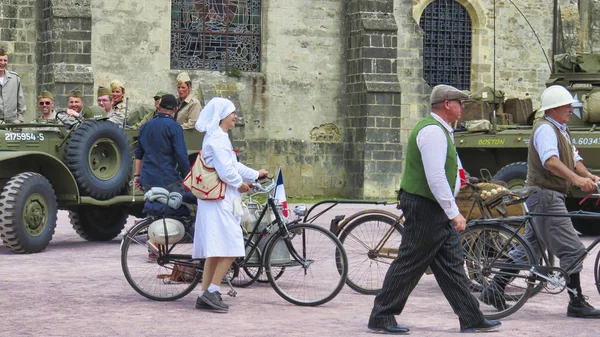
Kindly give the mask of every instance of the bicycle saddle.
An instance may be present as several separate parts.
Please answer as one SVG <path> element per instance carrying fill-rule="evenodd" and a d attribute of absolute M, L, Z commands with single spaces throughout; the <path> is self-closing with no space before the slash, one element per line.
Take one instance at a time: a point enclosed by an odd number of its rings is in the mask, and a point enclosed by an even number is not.
<path fill-rule="evenodd" d="M 520 199 L 526 199 L 533 194 L 539 190 L 539 188 L 534 186 L 529 186 L 521 188 L 515 190 L 511 190 L 511 194 L 519 198 Z"/>

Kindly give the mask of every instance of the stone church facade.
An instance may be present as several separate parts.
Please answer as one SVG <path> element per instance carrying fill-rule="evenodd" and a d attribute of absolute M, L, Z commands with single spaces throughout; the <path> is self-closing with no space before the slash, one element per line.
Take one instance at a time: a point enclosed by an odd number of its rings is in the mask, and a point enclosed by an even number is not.
<path fill-rule="evenodd" d="M 25 91 L 28 117 L 34 117 L 37 93 L 44 88 L 53 92 L 59 107 L 66 107 L 66 93 L 77 86 L 84 92 L 86 105 L 95 103 L 95 89 L 117 78 L 124 83 L 131 108 L 152 104 L 152 96 L 158 89 L 176 93 L 176 77 L 183 69 L 191 75 L 195 94 L 203 104 L 215 96 L 230 97 L 235 103 L 242 118 L 232 136 L 244 162 L 254 167 L 264 167 L 274 171 L 279 167 L 283 168 L 287 194 L 298 196 L 326 195 L 353 198 L 392 198 L 402 176 L 403 148 L 413 125 L 429 111 L 428 96 L 435 81 L 446 83 L 456 76 L 462 88 L 474 92 L 492 86 L 511 97 L 532 98 L 535 107 L 551 71 L 549 65 L 553 46 L 563 49 L 572 46 L 591 51 L 598 42 L 590 38 L 595 2 L 586 0 L 577 2 L 561 0 L 560 43 L 553 43 L 553 0 L 502 1 L 484 0 L 147 0 L 3 0 L 0 6 L 0 44 L 9 50 L 9 68 L 20 73 Z M 198 68 L 198 55 L 210 56 L 209 47 L 218 55 L 223 41 L 207 30 L 204 40 L 189 40 L 199 35 L 189 31 L 206 29 L 197 24 L 212 20 L 226 27 L 254 27 L 239 39 L 253 48 L 226 49 L 246 62 L 239 67 L 234 59 L 224 68 Z M 450 11 L 450 26 L 441 27 L 439 20 Z M 453 45 L 461 45 L 459 56 Z M 463 63 L 456 67 L 454 56 Z"/>

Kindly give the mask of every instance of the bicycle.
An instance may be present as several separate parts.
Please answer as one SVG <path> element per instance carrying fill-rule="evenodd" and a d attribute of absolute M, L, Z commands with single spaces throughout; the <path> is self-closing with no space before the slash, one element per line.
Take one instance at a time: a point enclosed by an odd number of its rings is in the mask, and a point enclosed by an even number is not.
<path fill-rule="evenodd" d="M 522 307 L 531 296 L 543 291 L 552 294 L 557 294 L 565 290 L 571 273 L 600 242 L 600 237 L 586 247 L 585 253 L 569 266 L 565 270 L 559 267 L 554 267 L 547 252 L 542 252 L 540 260 L 536 261 L 529 243 L 522 237 L 520 233 L 534 216 L 568 217 L 573 218 L 600 219 L 600 214 L 596 213 L 579 214 L 575 213 L 559 214 L 530 212 L 524 203 L 525 215 L 500 219 L 481 219 L 470 222 L 463 235 L 468 237 L 470 245 L 464 246 L 465 258 L 468 271 L 474 278 L 480 286 L 470 288 L 476 298 L 483 288 L 492 284 L 495 276 L 500 277 L 507 282 L 502 299 L 495 299 L 490 305 L 480 301 L 480 308 L 485 317 L 489 319 L 498 319 L 506 317 L 512 314 Z M 600 293 L 600 251 L 594 264 L 594 277 L 598 292 Z M 531 193 L 532 188 L 527 188 L 520 191 L 510 193 L 520 195 L 514 202 L 523 202 Z M 590 197 L 600 197 L 600 189 L 598 193 L 589 194 L 584 200 Z M 537 235 L 534 228 L 532 234 Z"/>
<path fill-rule="evenodd" d="M 347 252 L 349 263 L 349 271 L 347 283 L 352 289 L 362 294 L 373 295 L 378 293 L 381 289 L 385 275 L 391 263 L 397 256 L 402 237 L 404 220 L 402 213 L 398 214 L 383 210 L 372 209 L 359 212 L 351 216 L 332 229 L 339 237 Z M 481 189 L 477 184 L 479 180 L 471 177 L 466 183 L 471 192 L 471 204 L 467 208 L 467 220 L 476 210 L 479 217 L 490 218 L 496 214 L 508 215 L 508 211 L 504 206 L 502 198 L 495 197 L 484 199 L 480 196 Z M 397 202 L 392 204 L 401 212 L 401 207 Z M 386 204 L 384 201 L 377 204 Z M 469 274 L 470 278 L 475 276 Z"/>
<path fill-rule="evenodd" d="M 267 194 L 267 200 L 254 227 L 245 240 L 246 253 L 245 257 L 236 259 L 229 274 L 224 281 L 228 282 L 232 289 L 227 293 L 231 296 L 237 295 L 231 283 L 248 282 L 235 279 L 247 276 L 256 279 L 262 268 L 265 272 L 269 282 L 275 291 L 288 302 L 302 306 L 315 306 L 323 304 L 331 300 L 341 291 L 347 276 L 347 258 L 343 247 L 335 235 L 325 229 L 315 225 L 303 223 L 287 223 L 277 208 L 276 201 L 271 194 L 276 185 L 276 181 L 272 180 L 267 187 L 257 183 L 252 186 L 253 191 Z M 122 243 L 122 267 L 128 283 L 141 295 L 154 300 L 174 300 L 189 294 L 201 280 L 202 259 L 191 258 L 192 243 L 184 237 L 181 241 L 159 245 L 156 250 L 158 257 L 156 263 L 148 264 L 146 258 L 148 251 L 148 228 L 152 220 L 144 219 L 125 234 Z M 176 266 L 194 268 L 195 274 L 189 283 L 175 281 L 164 275 L 172 275 Z M 267 212 L 272 212 L 274 220 L 262 227 L 260 222 Z M 268 237 L 263 253 L 260 248 L 261 241 Z"/>

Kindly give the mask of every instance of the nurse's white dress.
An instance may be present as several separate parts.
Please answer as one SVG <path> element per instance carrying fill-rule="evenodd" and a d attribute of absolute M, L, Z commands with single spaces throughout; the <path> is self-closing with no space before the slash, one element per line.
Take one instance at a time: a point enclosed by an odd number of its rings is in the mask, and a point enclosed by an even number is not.
<path fill-rule="evenodd" d="M 224 199 L 207 201 L 198 199 L 198 205 L 195 226 L 195 231 L 192 258 L 223 257 L 236 257 L 245 255 L 243 234 L 240 224 L 240 218 L 233 215 L 233 202 L 235 197 L 239 197 L 238 187 L 245 181 L 254 182 L 258 177 L 258 171 L 250 168 L 238 162 L 231 143 L 228 133 L 219 128 L 210 135 L 205 135 L 202 146 L 202 154 L 207 166 L 214 166 L 221 180 L 227 185 Z"/>

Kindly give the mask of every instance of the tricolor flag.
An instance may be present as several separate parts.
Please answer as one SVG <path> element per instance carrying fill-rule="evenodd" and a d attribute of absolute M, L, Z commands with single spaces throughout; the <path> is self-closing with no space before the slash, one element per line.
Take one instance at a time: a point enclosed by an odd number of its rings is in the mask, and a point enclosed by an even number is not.
<path fill-rule="evenodd" d="M 280 167 L 278 174 L 275 191 L 274 194 L 274 198 L 279 200 L 281 204 L 283 209 L 282 212 L 283 216 L 287 218 L 289 214 L 284 186 L 283 179 L 282 171 Z"/>
<path fill-rule="evenodd" d="M 458 171 L 460 179 L 460 187 L 462 187 L 466 186 L 467 177 L 466 172 L 462 166 L 460 159 L 458 159 Z"/>

